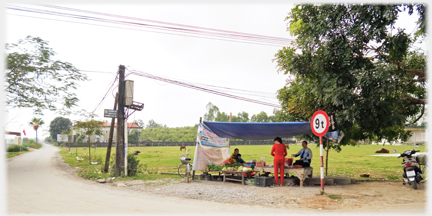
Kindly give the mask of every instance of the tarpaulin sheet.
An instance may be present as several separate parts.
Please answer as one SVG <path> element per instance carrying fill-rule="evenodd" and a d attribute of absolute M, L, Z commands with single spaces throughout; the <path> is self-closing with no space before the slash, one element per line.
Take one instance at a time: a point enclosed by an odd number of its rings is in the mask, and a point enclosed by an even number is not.
<path fill-rule="evenodd" d="M 311 127 L 309 122 L 287 122 L 265 123 L 253 123 L 231 122 L 214 122 L 204 121 L 204 124 L 214 132 L 217 136 L 225 138 L 243 139 L 250 140 L 256 140 L 273 139 L 276 137 L 289 137 L 312 133 Z"/>

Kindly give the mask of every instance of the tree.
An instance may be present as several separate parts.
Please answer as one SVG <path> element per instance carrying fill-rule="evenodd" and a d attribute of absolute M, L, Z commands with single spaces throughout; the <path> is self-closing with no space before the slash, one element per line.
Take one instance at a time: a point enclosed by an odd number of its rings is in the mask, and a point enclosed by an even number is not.
<path fill-rule="evenodd" d="M 128 135 L 128 142 L 139 142 L 139 139 L 141 135 L 141 132 L 137 130 L 131 130 L 133 131 L 129 134 Z"/>
<path fill-rule="evenodd" d="M 56 117 L 55 119 L 51 121 L 49 130 L 52 140 L 57 140 L 57 134 L 68 134 L 71 132 L 72 124 L 71 120 L 67 118 L 60 117 Z"/>
<path fill-rule="evenodd" d="M 345 144 L 352 140 L 361 140 L 365 139 L 378 140 L 385 139 L 392 141 L 399 139 L 407 139 L 410 134 L 404 131 L 404 126 L 415 122 L 407 122 L 410 117 L 417 116 L 422 117 L 426 102 L 426 81 L 425 77 L 426 55 L 422 50 L 414 50 L 410 49 L 417 38 L 426 37 L 425 20 L 425 5 L 399 5 L 331 4 L 318 5 L 302 4 L 294 7 L 286 19 L 289 20 L 289 32 L 297 38 L 290 47 L 284 47 L 275 55 L 279 73 L 290 74 L 293 78 L 288 81 L 286 86 L 278 91 L 278 98 L 282 105 L 282 109 L 278 117 L 283 120 L 309 121 L 313 113 L 318 110 L 323 110 L 329 113 L 335 113 L 338 129 L 346 133 L 341 144 Z M 407 9 L 410 15 L 416 10 L 419 15 L 419 31 L 414 35 L 410 35 L 403 29 L 395 29 L 395 24 L 399 13 Z"/>
<path fill-rule="evenodd" d="M 49 136 L 45 138 L 44 141 L 44 142 L 48 143 L 52 143 L 55 141 Z"/>
<path fill-rule="evenodd" d="M 219 112 L 219 108 L 211 103 L 210 101 L 206 106 L 206 108 L 207 112 L 204 115 L 204 121 L 214 121 L 216 117 Z"/>
<path fill-rule="evenodd" d="M 166 125 L 156 123 L 154 120 L 149 120 L 147 126 L 147 128 L 153 128 L 166 127 Z"/>
<path fill-rule="evenodd" d="M 104 122 L 103 121 L 99 121 L 92 119 L 91 120 L 85 121 L 77 121 L 75 125 L 75 129 L 79 131 L 81 132 L 79 133 L 86 135 L 87 137 L 88 144 L 89 150 L 89 163 L 91 163 L 91 146 L 92 148 L 91 137 L 93 135 L 102 135 L 102 128 L 101 128 Z"/>
<path fill-rule="evenodd" d="M 139 119 L 135 121 L 135 125 L 136 124 L 140 127 L 145 128 L 145 124 L 143 120 Z"/>
<path fill-rule="evenodd" d="M 38 141 L 37 136 L 37 132 L 40 126 L 41 126 L 45 123 L 44 122 L 41 118 L 38 118 L 34 117 L 29 123 L 30 126 L 34 126 L 33 127 L 36 132 L 36 144 Z"/>
<path fill-rule="evenodd" d="M 5 72 L 6 84 L 5 89 L 6 105 L 13 108 L 18 107 L 23 107 L 32 108 L 36 114 L 42 114 L 42 110 L 48 109 L 53 111 L 58 110 L 62 112 L 76 105 L 79 101 L 75 94 L 70 90 L 76 89 L 78 81 L 83 81 L 87 80 L 87 76 L 83 74 L 71 64 L 54 59 L 56 53 L 48 46 L 48 42 L 38 37 L 27 36 L 24 40 L 19 40 L 18 44 L 6 44 L 6 60 L 7 66 Z M 63 104 L 63 109 L 57 109 L 57 103 Z"/>

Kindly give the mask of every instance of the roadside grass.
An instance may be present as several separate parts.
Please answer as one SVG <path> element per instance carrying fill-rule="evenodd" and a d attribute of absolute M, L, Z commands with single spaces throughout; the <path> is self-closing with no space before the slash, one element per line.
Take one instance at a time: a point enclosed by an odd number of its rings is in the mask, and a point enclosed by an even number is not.
<path fill-rule="evenodd" d="M 7 152 L 7 158 L 11 158 L 25 153 L 28 151 L 23 151 L 21 152 Z"/>
<path fill-rule="evenodd" d="M 378 154 L 373 152 L 382 148 L 390 150 L 390 154 L 395 154 L 391 151 L 394 149 L 399 152 L 402 152 L 409 149 L 414 149 L 411 145 L 396 146 L 368 145 L 359 145 L 355 146 L 347 146 L 343 147 L 340 153 L 330 149 L 328 161 L 328 177 L 348 177 L 360 179 L 369 179 L 398 180 L 402 179 L 402 167 L 401 163 L 402 159 L 395 156 L 373 156 Z M 181 163 L 179 159 L 180 155 L 185 154 L 185 151 L 179 151 L 179 146 L 164 146 L 162 147 L 129 147 L 127 152 L 132 152 L 137 150 L 141 152 L 136 157 L 145 168 L 142 173 L 132 177 L 126 177 L 123 179 L 134 180 L 154 180 L 162 178 L 181 178 L 175 175 L 160 175 L 161 172 L 166 172 L 177 173 L 177 168 Z M 102 172 L 106 155 L 106 147 L 100 147 L 92 150 L 92 161 L 96 161 L 95 157 L 101 162 L 96 165 L 90 165 L 88 161 L 88 147 L 78 147 L 78 156 L 85 159 L 77 163 L 76 156 L 76 148 L 71 148 L 69 153 L 67 148 L 62 148 L 61 154 L 66 162 L 73 168 L 78 166 L 78 174 L 83 177 L 90 179 L 112 177 L 112 174 L 107 174 Z M 239 148 L 241 154 L 244 160 L 259 160 L 264 156 L 268 164 L 273 164 L 273 158 L 270 154 L 272 145 L 242 145 L 240 146 L 231 146 L 231 154 L 235 148 Z M 313 156 L 311 167 L 314 167 L 313 176 L 320 176 L 320 162 L 319 145 L 309 144 L 308 147 L 312 150 Z M 302 148 L 301 145 L 290 145 L 288 152 L 288 157 L 296 153 Z M 193 162 L 195 147 L 189 147 L 192 160 Z M 418 150 L 425 152 L 427 146 L 419 146 Z M 358 177 L 363 173 L 369 173 L 371 177 Z M 115 154 L 115 148 L 111 148 L 111 155 Z M 324 152 L 324 169 L 325 167 L 325 150 Z M 427 177 L 427 171 L 423 176 Z"/>

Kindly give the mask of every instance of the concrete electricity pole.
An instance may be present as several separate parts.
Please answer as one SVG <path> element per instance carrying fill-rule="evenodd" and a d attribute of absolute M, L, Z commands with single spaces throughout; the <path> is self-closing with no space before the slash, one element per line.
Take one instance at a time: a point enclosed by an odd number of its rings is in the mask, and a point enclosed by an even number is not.
<path fill-rule="evenodd" d="M 124 79 L 125 71 L 125 66 L 121 65 L 119 67 L 119 84 L 118 91 L 119 95 L 118 100 L 117 123 L 117 131 L 116 150 L 115 173 L 114 173 L 116 177 L 121 176 L 121 173 L 124 172 L 125 165 L 124 160 L 125 162 L 124 139 L 124 123 L 125 117 L 124 118 L 125 113 L 124 111 L 125 99 L 125 83 Z"/>

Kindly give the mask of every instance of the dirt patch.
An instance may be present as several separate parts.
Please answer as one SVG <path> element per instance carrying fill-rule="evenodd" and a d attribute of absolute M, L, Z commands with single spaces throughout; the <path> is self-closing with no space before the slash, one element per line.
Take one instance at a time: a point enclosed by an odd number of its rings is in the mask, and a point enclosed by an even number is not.
<path fill-rule="evenodd" d="M 325 186 L 323 195 L 320 194 L 321 186 L 309 186 L 261 187 L 242 185 L 240 183 L 228 182 L 224 183 L 215 181 L 197 181 L 190 183 L 185 183 L 181 180 L 171 179 L 162 179 L 164 180 L 126 182 L 125 190 L 131 190 L 147 192 L 170 196 L 174 196 L 192 199 L 205 200 L 226 203 L 236 204 L 257 205 L 288 209 L 308 209 L 312 211 L 347 212 L 356 212 L 360 213 L 371 212 L 426 212 L 426 184 L 420 184 L 417 190 L 412 189 L 409 185 L 404 185 L 400 182 L 364 182 L 348 185 L 339 185 Z M 117 186 L 114 182 L 111 186 Z"/>

